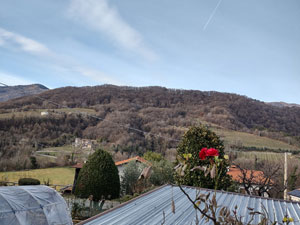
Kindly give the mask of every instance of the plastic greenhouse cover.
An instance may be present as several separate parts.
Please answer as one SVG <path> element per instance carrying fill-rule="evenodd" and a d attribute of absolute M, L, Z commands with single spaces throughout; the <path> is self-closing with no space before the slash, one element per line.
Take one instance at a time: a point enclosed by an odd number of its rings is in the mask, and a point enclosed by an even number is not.
<path fill-rule="evenodd" d="M 34 186 L 22 186 L 0 187 L 0 224 L 3 225 L 69 225 L 73 224 L 71 219 L 70 214 L 65 201 L 60 195 L 60 194 L 53 189 L 46 186 L 40 185 Z"/>

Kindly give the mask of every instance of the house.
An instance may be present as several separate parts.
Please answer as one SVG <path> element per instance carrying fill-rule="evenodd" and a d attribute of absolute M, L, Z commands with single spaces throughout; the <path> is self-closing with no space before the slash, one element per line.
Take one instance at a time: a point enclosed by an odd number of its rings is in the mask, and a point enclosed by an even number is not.
<path fill-rule="evenodd" d="M 130 201 L 124 203 L 112 209 L 106 211 L 88 219 L 78 224 L 79 225 L 94 225 L 111 224 L 126 225 L 130 224 L 141 225 L 148 224 L 146 225 L 158 224 L 171 225 L 175 224 L 179 225 L 196 224 L 196 211 L 194 207 L 178 186 L 165 185 L 146 193 Z M 249 221 L 250 217 L 248 208 L 252 208 L 256 211 L 262 212 L 264 208 L 271 221 L 277 221 L 281 223 L 286 215 L 290 218 L 294 218 L 294 222 L 290 222 L 289 225 L 299 224 L 300 210 L 300 203 L 275 199 L 246 195 L 238 193 L 233 193 L 208 189 L 184 186 L 183 189 L 193 200 L 196 196 L 196 191 L 205 194 L 205 195 L 210 194 L 210 198 L 216 193 L 217 204 L 221 206 L 225 206 L 232 211 L 236 205 L 237 207 L 237 217 L 241 217 L 244 223 Z M 201 215 L 198 210 L 197 215 L 199 220 L 198 224 L 214 224 L 210 221 L 205 223 L 205 218 L 201 218 Z M 254 219 L 251 224 L 258 224 L 258 223 L 262 215 L 255 215 Z M 175 214 L 172 209 L 171 204 L 173 198 L 175 205 Z M 221 211 L 218 209 L 217 214 Z"/>
<path fill-rule="evenodd" d="M 117 166 L 119 173 L 120 180 L 124 174 L 124 172 L 123 172 L 126 165 L 130 162 L 134 161 L 140 164 L 141 165 L 143 164 L 147 166 L 151 166 L 152 164 L 143 158 L 138 156 L 124 160 L 116 162 L 115 163 L 116 167 Z M 78 163 L 75 165 L 71 167 L 75 168 L 75 173 L 73 185 L 73 192 L 76 185 L 76 182 L 80 171 L 83 166 L 83 163 Z"/>
<path fill-rule="evenodd" d="M 241 171 L 237 166 L 234 165 L 230 167 L 227 173 L 227 174 L 231 176 L 233 180 L 239 183 L 242 183 L 242 179 L 243 175 Z M 246 170 L 246 178 L 250 178 L 252 172 L 253 180 L 254 182 L 258 183 L 262 180 L 260 179 L 264 179 L 264 173 L 262 171 L 252 170 Z"/>
<path fill-rule="evenodd" d="M 230 167 L 227 173 L 227 174 L 231 176 L 233 180 L 234 181 L 240 184 L 239 191 L 239 192 L 244 193 L 246 193 L 246 190 L 244 189 L 243 182 L 247 182 L 251 183 L 251 187 L 249 189 L 251 195 L 255 195 L 257 194 L 256 191 L 258 187 L 258 185 L 264 183 L 264 182 L 266 179 L 263 172 L 262 171 L 254 170 L 244 170 L 245 172 L 245 174 L 241 173 L 243 172 L 236 166 L 234 165 Z M 264 197 L 268 197 L 268 193 L 264 193 Z M 266 184 L 270 184 L 271 181 L 272 183 L 272 180 L 268 181 L 270 182 L 265 182 Z M 247 181 L 243 181 L 243 177 L 245 180 Z"/>
<path fill-rule="evenodd" d="M 49 114 L 50 113 L 46 111 L 42 111 L 41 114 L 41 116 L 48 116 Z"/>
<path fill-rule="evenodd" d="M 95 149 L 96 145 L 97 147 L 97 142 L 96 140 L 86 139 L 76 138 L 74 144 L 73 142 L 74 147 L 85 149 Z"/>
<path fill-rule="evenodd" d="M 115 165 L 117 166 L 119 173 L 120 179 L 124 174 L 124 169 L 129 162 L 133 161 L 137 162 L 140 166 L 144 165 L 149 166 L 153 165 L 148 161 L 141 157 L 137 156 L 135 157 L 124 160 L 116 162 Z"/>
<path fill-rule="evenodd" d="M 300 202 L 300 188 L 295 190 L 294 190 L 290 192 L 288 192 L 288 196 L 290 200 Z"/>

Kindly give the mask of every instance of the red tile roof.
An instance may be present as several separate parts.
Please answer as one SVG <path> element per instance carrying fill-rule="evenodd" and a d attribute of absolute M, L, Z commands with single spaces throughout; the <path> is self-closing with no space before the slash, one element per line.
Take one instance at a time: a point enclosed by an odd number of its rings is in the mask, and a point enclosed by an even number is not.
<path fill-rule="evenodd" d="M 138 156 L 124 160 L 116 162 L 115 163 L 116 167 L 117 166 L 128 163 L 128 162 L 133 161 L 133 160 L 138 161 L 142 163 L 146 164 L 150 166 L 152 164 L 143 158 Z"/>
<path fill-rule="evenodd" d="M 231 176 L 233 180 L 237 182 L 242 183 L 242 179 L 243 175 L 239 168 L 238 168 L 235 166 L 231 166 L 228 171 L 227 174 Z M 253 180 L 256 183 L 260 183 L 265 179 L 264 177 L 264 173 L 262 171 L 252 170 L 247 170 L 246 173 L 246 178 L 249 179 L 252 172 Z"/>
<path fill-rule="evenodd" d="M 83 167 L 83 163 L 78 163 L 74 165 L 73 164 L 72 168 L 82 168 Z"/>
<path fill-rule="evenodd" d="M 116 166 L 119 166 L 127 163 L 134 160 L 137 161 L 138 161 L 145 164 L 149 166 L 153 165 L 152 164 L 143 158 L 138 156 L 124 160 L 116 162 L 115 163 Z M 72 166 L 72 168 L 81 168 L 83 167 L 83 163 L 77 163 L 77 164 Z"/>

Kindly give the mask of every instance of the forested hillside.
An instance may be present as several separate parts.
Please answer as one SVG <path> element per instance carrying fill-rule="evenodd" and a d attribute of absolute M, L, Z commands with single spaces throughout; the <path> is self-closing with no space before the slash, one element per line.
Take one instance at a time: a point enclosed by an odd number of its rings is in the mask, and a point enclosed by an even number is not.
<path fill-rule="evenodd" d="M 28 152 L 33 151 L 41 146 L 60 146 L 71 142 L 76 137 L 95 139 L 117 152 L 124 152 L 141 154 L 147 150 L 151 150 L 165 153 L 170 149 L 175 148 L 185 129 L 192 125 L 203 123 L 229 130 L 240 131 L 277 139 L 290 144 L 298 145 L 300 133 L 300 107 L 277 107 L 239 95 L 227 93 L 194 91 L 195 90 L 177 90 L 158 87 L 145 87 L 141 88 L 129 87 L 121 87 L 109 85 L 90 87 L 67 87 L 52 90 L 39 94 L 40 98 L 29 96 L 0 103 L 0 115 L 12 115 L 0 119 L 0 154 L 6 158 L 16 157 L 20 149 L 29 148 Z M 83 114 L 58 113 L 56 109 L 65 107 L 91 109 L 99 119 L 92 118 Z M 40 117 L 27 115 L 22 117 L 16 116 L 18 112 L 31 112 L 39 109 L 51 109 L 51 113 L 45 117 Z M 143 130 L 145 133 L 138 132 L 128 129 L 127 127 Z"/>
<path fill-rule="evenodd" d="M 146 109 L 156 111 L 163 111 L 171 117 L 178 116 L 190 118 L 200 118 L 231 129 L 240 130 L 251 130 L 255 129 L 282 132 L 295 136 L 300 136 L 300 109 L 297 107 L 275 107 L 271 105 L 239 95 L 226 93 L 168 89 L 160 87 L 146 87 L 142 88 L 126 87 L 121 87 L 109 85 L 104 86 L 88 87 L 66 87 L 52 90 L 39 95 L 45 99 L 59 103 L 64 106 L 82 108 L 93 108 L 104 117 L 116 111 L 125 112 L 142 112 Z M 11 109 L 23 110 L 41 108 L 54 108 L 58 106 L 31 96 L 24 98 L 18 99 L 6 102 L 0 104 L 0 110 L 5 113 Z M 157 117 L 152 118 L 159 119 Z"/>

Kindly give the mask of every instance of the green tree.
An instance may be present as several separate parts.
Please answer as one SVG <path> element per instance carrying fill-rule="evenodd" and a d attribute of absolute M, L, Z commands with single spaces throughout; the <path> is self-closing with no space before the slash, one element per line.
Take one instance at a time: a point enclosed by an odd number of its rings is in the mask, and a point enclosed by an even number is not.
<path fill-rule="evenodd" d="M 168 183 L 172 183 L 174 182 L 173 173 L 173 167 L 174 169 L 173 163 L 170 162 L 164 159 L 161 160 L 157 162 L 152 162 L 152 173 L 150 177 L 150 183 L 156 186 L 159 186 Z"/>
<path fill-rule="evenodd" d="M 145 166 L 141 164 L 134 161 L 130 161 L 125 167 L 123 173 L 121 185 L 121 190 L 123 194 L 130 194 L 130 195 L 134 194 L 134 185 L 136 184 L 139 177 L 142 171 Z"/>
<path fill-rule="evenodd" d="M 79 174 L 77 182 L 75 189 L 75 195 L 79 197 L 86 198 L 93 194 L 93 200 L 97 201 L 103 198 L 107 199 L 111 199 L 119 197 L 120 189 L 120 182 L 117 168 L 110 154 L 102 149 L 98 149 L 95 153 L 90 156 L 88 160 L 84 165 Z"/>
<path fill-rule="evenodd" d="M 298 179 L 299 175 L 298 173 L 297 175 L 298 166 L 294 166 L 296 167 L 293 167 L 293 170 L 288 179 L 288 190 L 292 191 L 292 190 L 296 189 L 296 183 Z"/>
<path fill-rule="evenodd" d="M 158 162 L 162 160 L 163 160 L 163 156 L 159 153 L 154 152 L 150 151 L 146 151 L 148 152 L 144 153 L 143 158 L 149 161 L 154 162 L 154 161 Z"/>
<path fill-rule="evenodd" d="M 174 166 L 173 163 L 169 162 L 170 161 L 165 160 L 162 154 L 150 151 L 147 151 L 143 156 L 143 158 L 151 162 L 152 166 L 152 172 L 150 178 L 150 183 L 156 186 L 174 182 L 173 171 Z"/>
<path fill-rule="evenodd" d="M 189 129 L 184 135 L 181 141 L 178 146 L 177 151 L 177 155 L 182 158 L 186 158 L 184 154 L 190 154 L 191 157 L 188 158 L 187 166 L 184 171 L 184 175 L 182 176 L 175 175 L 176 183 L 184 185 L 195 186 L 214 189 L 214 188 L 219 189 L 226 190 L 231 184 L 231 180 L 227 173 L 227 164 L 224 160 L 224 163 L 218 172 L 220 174 L 219 179 L 216 186 L 214 181 L 210 176 L 206 176 L 203 170 L 196 170 L 192 171 L 190 170 L 198 166 L 209 166 L 210 162 L 208 159 L 204 160 L 200 160 L 199 153 L 202 148 L 214 148 L 219 150 L 219 159 L 224 159 L 224 146 L 223 143 L 217 135 L 206 127 L 204 126 L 194 126 Z"/>
<path fill-rule="evenodd" d="M 35 156 L 31 156 L 30 159 L 32 169 L 36 169 L 40 166 L 38 164 Z"/>

